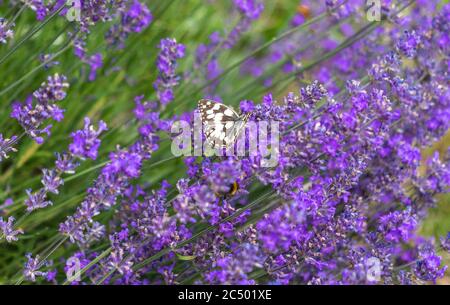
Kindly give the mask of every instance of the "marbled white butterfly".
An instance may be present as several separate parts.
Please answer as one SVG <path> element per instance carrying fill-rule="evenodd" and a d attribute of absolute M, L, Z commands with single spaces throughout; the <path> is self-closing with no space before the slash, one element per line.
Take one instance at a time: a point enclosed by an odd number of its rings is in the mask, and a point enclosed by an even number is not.
<path fill-rule="evenodd" d="M 200 112 L 205 134 L 208 142 L 213 148 L 227 148 L 234 144 L 240 133 L 244 128 L 250 115 L 250 113 L 243 115 L 239 115 L 231 108 L 223 104 L 207 99 L 203 99 L 198 102 L 198 108 Z"/>

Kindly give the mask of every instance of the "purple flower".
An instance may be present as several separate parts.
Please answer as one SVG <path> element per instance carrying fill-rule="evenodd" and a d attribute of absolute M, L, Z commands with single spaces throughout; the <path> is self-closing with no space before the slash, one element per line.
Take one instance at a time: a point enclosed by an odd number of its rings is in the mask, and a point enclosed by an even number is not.
<path fill-rule="evenodd" d="M 261 151 L 240 157 L 185 158 L 188 179 L 183 176 L 176 184 L 179 195 L 172 197 L 167 182 L 158 190 L 141 178 L 145 164 L 159 145 L 158 132 L 167 131 L 172 119 L 164 120 L 159 113 L 165 104 L 173 100 L 178 54 L 182 54 L 173 40 L 163 40 L 157 63 L 159 75 L 155 85 L 159 102 L 148 102 L 138 95 L 134 112 L 138 122 L 139 139 L 127 147 L 119 147 L 109 155 L 109 162 L 103 168 L 80 205 L 60 226 L 60 232 L 84 249 L 97 240 L 110 243 L 110 254 L 100 259 L 89 271 L 90 278 L 107 278 L 106 282 L 114 284 L 180 283 L 194 278 L 194 283 L 233 284 L 271 283 L 340 284 L 373 284 L 378 280 L 369 278 L 373 261 L 378 265 L 382 284 L 409 283 L 420 280 L 434 281 L 446 271 L 432 246 L 422 247 L 428 241 L 416 235 L 416 229 L 436 200 L 435 195 L 448 192 L 449 178 L 449 156 L 434 155 L 421 165 L 421 148 L 432 145 L 449 130 L 448 58 L 443 38 L 448 28 L 445 10 L 432 18 L 422 5 L 410 10 L 413 17 L 400 20 L 389 16 L 404 27 L 417 29 L 411 41 L 396 40 L 400 32 L 394 27 L 382 28 L 358 39 L 344 50 L 322 62 L 317 69 L 306 66 L 313 77 L 323 79 L 323 84 L 316 81 L 277 100 L 268 92 L 259 103 L 242 102 L 241 111 L 250 113 L 253 122 L 274 121 L 279 123 L 280 146 L 269 149 L 277 154 L 277 166 L 265 168 Z M 268 51 L 294 80 L 296 65 L 287 59 L 306 61 L 321 57 L 321 52 L 333 52 L 341 42 L 302 33 Z M 325 32 L 345 16 L 351 18 L 351 24 L 357 24 L 362 15 L 357 12 L 357 1 L 331 1 L 324 3 L 314 2 L 306 3 L 315 13 L 329 9 L 332 14 L 316 30 Z M 197 48 L 195 67 L 216 73 L 220 68 L 215 48 L 226 40 L 215 34 L 210 39 L 210 44 Z M 249 24 L 256 2 L 235 1 L 244 21 L 228 36 L 230 45 Z M 105 225 L 98 222 L 96 216 L 115 207 L 108 220 L 108 237 Z M 296 44 L 318 41 L 316 49 L 300 50 Z M 87 250 L 79 255 L 89 262 L 98 254 L 86 257 Z M 251 279 L 255 271 L 265 276 Z M 415 56 L 413 65 L 404 57 Z M 385 1 L 383 11 L 387 13 L 389 1 Z M 185 269 L 183 260 L 189 260 L 189 268 Z M 260 146 L 265 141 L 259 132 Z M 260 60 L 256 58 L 249 63 L 257 64 Z M 238 183 L 240 191 L 232 192 Z M 188 113 L 183 118 L 192 119 Z"/>
<path fill-rule="evenodd" d="M 239 166 L 237 162 L 229 161 L 228 160 L 223 162 L 214 164 L 211 168 L 205 166 L 203 169 L 203 173 L 207 180 L 210 185 L 211 190 L 219 194 L 223 194 L 229 192 L 234 182 L 239 182 L 240 175 Z"/>
<path fill-rule="evenodd" d="M 66 96 L 66 91 L 69 86 L 70 85 L 66 82 L 67 78 L 63 75 L 56 74 L 47 78 L 47 83 L 42 83 L 41 87 L 33 93 L 33 97 L 36 98 L 39 104 L 46 104 L 51 102 L 55 102 L 63 100 Z M 58 112 L 51 108 L 46 109 L 49 113 L 53 115 Z M 62 117 L 56 114 L 56 117 L 52 117 L 58 122 Z"/>
<path fill-rule="evenodd" d="M 17 151 L 13 146 L 15 143 L 17 139 L 17 137 L 16 136 L 12 136 L 9 140 L 9 138 L 3 138 L 3 136 L 0 132 L 0 162 L 8 158 L 8 153 Z"/>
<path fill-rule="evenodd" d="M 240 102 L 240 110 L 244 113 L 249 113 L 253 111 L 255 106 L 254 107 L 254 103 L 251 101 L 245 100 Z"/>
<path fill-rule="evenodd" d="M 235 274 L 238 273 L 243 273 L 242 275 L 243 278 L 238 280 L 234 279 L 232 282 L 239 284 L 254 284 L 256 281 L 249 279 L 245 276 L 243 276 L 243 274 L 249 274 L 254 269 L 262 267 L 262 262 L 264 262 L 267 257 L 259 246 L 251 243 L 251 242 L 244 241 L 244 242 L 234 249 L 232 253 L 233 260 L 233 264 L 226 264 L 218 263 L 217 265 L 230 271 Z"/>
<path fill-rule="evenodd" d="M 43 185 L 45 190 L 52 193 L 57 194 L 59 193 L 58 188 L 64 183 L 63 179 L 59 176 L 59 173 L 55 170 L 42 169 L 43 174 L 42 179 L 41 181 Z"/>
<path fill-rule="evenodd" d="M 224 42 L 224 46 L 229 49 L 233 47 L 241 37 L 243 33 L 247 31 L 250 27 L 252 22 L 260 17 L 260 15 L 264 9 L 263 3 L 258 0 L 235 0 L 234 3 L 239 12 L 244 16 L 238 23 L 230 32 L 226 38 Z"/>
<path fill-rule="evenodd" d="M 125 41 L 131 33 L 139 33 L 143 31 L 153 21 L 153 17 L 150 11 L 146 5 L 136 0 L 132 0 L 134 1 L 129 1 L 130 5 L 125 5 L 124 7 L 119 9 L 120 17 L 120 23 L 113 25 L 109 30 L 106 35 L 106 39 L 109 44 L 117 46 L 119 48 L 123 48 L 125 44 Z"/>
<path fill-rule="evenodd" d="M 398 44 L 397 42 L 397 47 L 403 55 L 410 58 L 414 57 L 421 42 L 421 37 L 414 31 L 411 32 L 406 30 L 402 36 L 400 38 Z"/>
<path fill-rule="evenodd" d="M 12 198 L 6 198 L 3 203 L 3 204 L 0 205 L 0 214 L 2 214 L 4 209 L 5 209 L 13 204 L 14 202 Z"/>
<path fill-rule="evenodd" d="M 11 117 L 16 119 L 20 124 L 28 135 L 39 144 L 43 143 L 44 139 L 41 135 L 45 134 L 50 135 L 50 130 L 53 125 L 42 126 L 48 119 L 52 119 L 56 121 L 62 120 L 64 111 L 55 104 L 65 98 L 66 94 L 65 90 L 67 89 L 69 85 L 66 81 L 66 77 L 56 74 L 53 76 L 48 77 L 47 82 L 42 84 L 40 88 L 33 93 L 33 96 L 29 96 L 24 103 L 15 102 L 12 107 Z"/>
<path fill-rule="evenodd" d="M 96 53 L 88 58 L 87 63 L 89 64 L 90 68 L 89 79 L 90 81 L 94 81 L 96 78 L 96 74 L 98 69 L 100 69 L 103 65 L 103 59 L 101 54 L 100 53 Z"/>
<path fill-rule="evenodd" d="M 56 153 L 57 158 L 54 169 L 42 169 L 43 175 L 41 181 L 44 187 L 33 193 L 30 188 L 27 192 L 28 197 L 25 201 L 28 213 L 36 209 L 44 208 L 49 205 L 53 205 L 51 201 L 47 200 L 47 193 L 59 194 L 59 187 L 65 183 L 62 177 L 62 173 L 74 173 L 74 170 L 79 166 L 79 162 L 75 161 L 78 159 L 83 160 L 87 158 L 94 159 L 97 157 L 98 149 L 101 142 L 98 138 L 103 131 L 107 130 L 106 124 L 102 121 L 99 122 L 99 126 L 96 131 L 90 120 L 87 116 L 84 121 L 85 124 L 83 129 L 76 131 L 72 133 L 73 142 L 69 146 L 70 153 Z"/>
<path fill-rule="evenodd" d="M 397 211 L 384 215 L 380 219 L 380 224 L 378 229 L 380 233 L 385 235 L 386 241 L 396 243 L 402 241 L 406 242 L 412 237 L 415 231 L 417 226 L 417 222 L 414 216 L 409 209 L 401 212 Z"/>
<path fill-rule="evenodd" d="M 41 277 L 45 278 L 47 276 L 47 272 L 41 271 L 38 270 L 45 264 L 48 264 L 44 261 L 39 261 L 40 257 L 38 254 L 35 258 L 33 258 L 31 253 L 26 254 L 27 260 L 25 264 L 23 274 L 25 278 L 26 279 L 35 282 L 37 277 Z"/>
<path fill-rule="evenodd" d="M 46 281 L 52 283 L 56 284 L 56 279 L 57 271 L 55 270 L 51 270 L 47 272 L 46 277 Z"/>
<path fill-rule="evenodd" d="M 7 43 L 7 40 L 13 37 L 14 33 L 11 28 L 15 25 L 13 24 L 8 24 L 8 22 L 6 19 L 2 18 L 0 18 L 0 43 L 5 44 Z"/>
<path fill-rule="evenodd" d="M 36 12 L 36 16 L 37 20 L 42 21 L 44 20 L 47 15 L 49 11 L 49 8 L 45 5 L 45 1 L 41 0 L 31 0 L 26 2 L 23 4 L 29 6 L 32 10 Z"/>
<path fill-rule="evenodd" d="M 449 252 L 450 252 L 450 232 L 448 232 L 446 236 L 447 237 L 441 237 L 440 239 L 441 247 L 445 250 Z"/>
<path fill-rule="evenodd" d="M 131 5 L 133 12 L 138 12 L 138 0 L 131 4 L 131 1 L 118 1 L 97 0 L 93 1 L 80 1 L 79 14 L 80 20 L 76 23 L 79 29 L 79 33 L 74 39 L 74 53 L 82 62 L 88 64 L 90 71 L 88 80 L 92 81 L 96 79 L 96 71 L 101 68 L 103 64 L 101 53 L 89 54 L 87 47 L 87 42 L 92 29 L 96 24 L 116 20 L 117 15 L 123 17 Z M 131 31 L 145 26 L 148 21 L 149 11 L 142 4 L 140 16 L 132 15 L 135 17 L 123 19 L 124 25 L 113 25 L 106 35 L 107 44 L 116 44 L 122 47 L 125 39 Z M 59 0 L 57 3 L 49 3 L 46 7 L 53 12 L 61 8 L 66 2 Z M 61 15 L 65 16 L 68 10 L 64 7 L 61 11 Z"/>
<path fill-rule="evenodd" d="M 215 80 L 223 71 L 219 63 L 218 58 L 224 48 L 219 48 L 220 45 L 227 49 L 233 48 L 242 36 L 242 34 L 248 30 L 255 19 L 258 19 L 264 8 L 263 3 L 257 0 L 235 0 L 234 3 L 236 8 L 242 16 L 236 26 L 230 30 L 227 36 L 221 37 L 220 32 L 214 32 L 210 35 L 208 44 L 200 44 L 197 48 L 196 53 L 196 57 L 194 65 L 194 69 L 200 69 L 205 76 L 206 80 L 210 81 L 205 89 L 206 96 L 215 96 L 215 89 L 218 84 L 218 80 Z M 257 74 L 261 74 L 263 70 L 256 68 L 253 64 L 251 71 Z M 248 63 L 247 67 L 251 65 Z"/>
<path fill-rule="evenodd" d="M 79 163 L 74 159 L 73 155 L 66 153 L 55 153 L 57 159 L 55 162 L 55 167 L 59 172 L 63 173 L 67 173 L 71 174 L 75 172 L 75 170 L 79 165 Z"/>
<path fill-rule="evenodd" d="M 118 148 L 116 152 L 110 152 L 108 164 L 104 166 L 94 185 L 87 190 L 87 195 L 73 216 L 67 217 L 66 221 L 60 224 L 59 229 L 61 233 L 69 237 L 71 242 L 76 242 L 82 245 L 86 246 L 103 236 L 105 231 L 104 226 L 92 220 L 92 217 L 98 215 L 101 211 L 109 209 L 117 203 L 118 199 L 125 195 L 130 186 L 131 181 L 140 176 L 143 162 L 151 157 L 151 153 L 158 148 L 157 143 L 159 139 L 154 133 L 160 128 L 162 121 L 159 117 L 148 111 L 153 109 L 152 103 L 146 102 L 141 102 L 142 98 L 138 97 L 136 100 L 137 108 L 135 111 L 142 126 L 146 126 L 146 132 L 141 132 L 139 139 L 127 148 Z M 95 142 L 97 135 L 84 132 L 82 137 L 86 136 Z"/>
<path fill-rule="evenodd" d="M 64 270 L 65 274 L 70 274 L 74 275 L 77 270 L 85 268 L 91 261 L 89 258 L 95 255 L 95 253 L 90 253 L 92 254 L 88 255 L 80 251 L 81 252 L 75 252 L 72 256 L 67 259 L 64 266 Z M 80 283 L 78 282 L 76 277 L 74 277 L 73 281 L 70 283 L 73 285 Z M 86 273 L 91 274 L 93 268 L 89 268 Z"/>
<path fill-rule="evenodd" d="M 252 19 L 258 19 L 260 15 L 264 9 L 264 4 L 261 2 L 257 0 L 234 0 L 234 3 L 241 13 L 243 13 L 247 18 Z"/>
<path fill-rule="evenodd" d="M 112 177 L 121 174 L 123 174 L 130 178 L 135 178 L 139 176 L 142 163 L 142 157 L 136 153 L 123 150 L 119 151 L 110 154 L 110 163 L 103 168 L 103 172 L 106 176 L 110 176 Z"/>
<path fill-rule="evenodd" d="M 420 260 L 415 263 L 414 270 L 414 274 L 422 280 L 427 281 L 431 281 L 436 284 L 436 279 L 443 277 L 448 266 L 441 267 L 441 257 L 437 256 L 433 250 L 427 246 L 419 250 Z"/>
<path fill-rule="evenodd" d="M 18 239 L 17 235 L 22 234 L 23 234 L 23 230 L 19 229 L 15 230 L 14 227 L 14 221 L 15 221 L 14 217 L 10 216 L 7 221 L 4 221 L 2 217 L 0 217 L 0 229 L 2 233 L 0 237 L 1 238 L 5 238 L 8 243 L 12 242 L 13 241 L 17 241 Z"/>
<path fill-rule="evenodd" d="M 47 193 L 45 189 L 41 189 L 33 194 L 31 189 L 27 189 L 26 192 L 28 196 L 28 197 L 24 202 L 27 207 L 27 212 L 31 212 L 37 209 L 44 208 L 48 206 L 54 204 L 49 200 L 47 200 Z"/>
<path fill-rule="evenodd" d="M 125 24 L 127 24 L 133 32 L 139 33 L 151 23 L 153 19 L 151 13 L 145 4 L 143 4 L 136 0 L 134 0 L 130 6 L 129 10 L 126 12 L 122 18 L 122 24 L 125 28 Z"/>
<path fill-rule="evenodd" d="M 157 79 L 154 83 L 154 87 L 157 91 L 158 100 L 160 101 L 161 105 L 165 106 L 174 99 L 172 88 L 178 85 L 179 78 L 176 74 L 177 60 L 185 56 L 185 46 L 177 43 L 176 39 L 165 38 L 167 39 L 162 39 L 159 45 L 160 51 L 157 60 L 157 67 L 159 71 Z"/>
<path fill-rule="evenodd" d="M 83 159 L 88 158 L 94 160 L 97 158 L 98 150 L 101 142 L 98 138 L 101 133 L 107 130 L 106 124 L 102 121 L 99 122 L 99 126 L 97 130 L 91 124 L 90 120 L 87 116 L 84 120 L 84 128 L 75 132 L 71 134 L 73 141 L 69 146 L 69 150 L 74 157 Z"/>

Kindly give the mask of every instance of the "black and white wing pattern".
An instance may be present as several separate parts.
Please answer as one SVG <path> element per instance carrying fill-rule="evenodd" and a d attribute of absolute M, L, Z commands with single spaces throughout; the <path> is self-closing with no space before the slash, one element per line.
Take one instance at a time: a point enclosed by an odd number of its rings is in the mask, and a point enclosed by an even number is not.
<path fill-rule="evenodd" d="M 209 145 L 215 148 L 226 148 L 233 145 L 245 125 L 249 115 L 241 116 L 238 114 L 231 108 L 223 104 L 207 99 L 203 99 L 198 102 L 198 108 L 200 112 L 205 134 Z"/>

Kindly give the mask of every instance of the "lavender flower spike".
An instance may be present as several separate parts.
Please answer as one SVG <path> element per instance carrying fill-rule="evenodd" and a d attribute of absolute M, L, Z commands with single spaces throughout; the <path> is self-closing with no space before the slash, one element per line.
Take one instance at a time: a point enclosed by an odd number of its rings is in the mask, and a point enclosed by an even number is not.
<path fill-rule="evenodd" d="M 31 189 L 27 189 L 26 192 L 28 196 L 28 197 L 24 202 L 27 207 L 27 212 L 31 212 L 37 209 L 44 208 L 48 206 L 53 204 L 51 201 L 47 200 L 47 193 L 46 189 L 41 189 L 35 193 L 34 192 L 33 194 Z"/>
<path fill-rule="evenodd" d="M 246 17 L 253 20 L 258 19 L 260 15 L 264 9 L 264 5 L 262 2 L 255 0 L 234 0 L 235 5 L 242 14 Z"/>
<path fill-rule="evenodd" d="M 79 165 L 78 159 L 83 161 L 87 158 L 92 159 L 96 159 L 101 141 L 98 138 L 103 131 L 107 130 L 106 124 L 101 120 L 96 130 L 87 116 L 84 120 L 84 125 L 83 129 L 78 130 L 72 133 L 72 142 L 69 146 L 69 153 L 65 152 L 61 154 L 56 154 L 57 158 L 54 169 L 42 169 L 43 175 L 41 181 L 44 186 L 33 194 L 31 190 L 26 190 L 28 197 L 25 201 L 25 204 L 28 212 L 51 205 L 52 203 L 47 197 L 48 193 L 59 194 L 59 187 L 65 183 L 62 177 L 62 173 L 74 173 L 74 171 Z"/>
<path fill-rule="evenodd" d="M 157 91 L 158 99 L 162 105 L 166 105 L 174 99 L 173 89 L 172 88 L 178 85 L 179 78 L 176 74 L 177 63 L 177 59 L 184 57 L 185 53 L 185 46 L 182 44 L 178 44 L 175 39 L 166 38 L 161 40 L 159 47 L 161 51 L 157 59 L 157 65 L 159 72 L 158 78 L 154 83 L 154 87 Z"/>
<path fill-rule="evenodd" d="M 42 264 L 43 263 L 39 261 L 39 255 L 37 255 L 34 259 L 31 254 L 32 253 L 28 253 L 26 256 L 28 260 L 27 261 L 24 269 L 23 274 L 26 279 L 31 281 L 34 282 L 36 281 L 36 277 L 45 277 L 47 274 L 47 272 L 39 271 L 39 269 Z"/>
<path fill-rule="evenodd" d="M 43 143 L 44 139 L 41 135 L 45 134 L 50 135 L 51 123 L 44 127 L 41 126 L 49 119 L 52 119 L 56 121 L 61 121 L 63 118 L 63 114 L 64 110 L 60 108 L 55 103 L 62 100 L 67 96 L 65 90 L 70 86 L 66 81 L 66 77 L 62 75 L 56 74 L 47 78 L 47 82 L 42 84 L 40 88 L 33 93 L 33 95 L 28 97 L 24 103 L 16 102 L 12 105 L 12 110 L 11 117 L 16 119 L 23 128 L 27 134 L 39 144 Z"/>
<path fill-rule="evenodd" d="M 257 0 L 235 0 L 234 3 L 237 9 L 242 16 L 239 22 L 231 31 L 225 41 L 224 47 L 230 49 L 235 45 L 242 35 L 245 32 L 249 29 L 253 21 L 259 18 L 264 9 L 264 5 L 261 1 Z"/>
<path fill-rule="evenodd" d="M 4 138 L 2 134 L 0 134 L 0 162 L 3 160 L 8 158 L 8 153 L 12 151 L 13 152 L 17 151 L 16 150 L 12 145 L 14 144 L 17 138 L 18 137 L 14 136 L 10 139 L 8 138 Z"/>
<path fill-rule="evenodd" d="M 5 18 L 0 18 L 0 43 L 5 44 L 7 43 L 7 39 L 8 39 L 12 38 L 14 33 L 13 32 L 11 29 L 14 24 L 8 24 L 7 20 L 3 19 Z"/>
<path fill-rule="evenodd" d="M 109 45 L 115 46 L 122 49 L 125 45 L 125 41 L 131 33 L 139 33 L 145 29 L 153 21 L 153 17 L 150 11 L 146 5 L 137 0 L 134 0 L 127 6 L 120 10 L 120 23 L 112 26 L 106 35 L 106 39 Z"/>
<path fill-rule="evenodd" d="M 14 230 L 14 221 L 15 221 L 14 217 L 9 217 L 7 221 L 5 221 L 0 216 L 0 229 L 2 233 L 2 235 L 0 235 L 0 239 L 4 237 L 8 243 L 12 242 L 13 241 L 17 241 L 18 239 L 17 235 L 22 234 L 24 232 L 20 229 Z"/>
<path fill-rule="evenodd" d="M 450 232 L 448 232 L 446 236 L 447 237 L 441 237 L 440 239 L 441 247 L 445 250 L 450 253 Z"/>
<path fill-rule="evenodd" d="M 99 146 L 101 141 L 97 138 L 102 132 L 107 130 L 106 122 L 100 121 L 99 126 L 97 130 L 95 130 L 93 124 L 92 126 L 90 120 L 87 116 L 84 120 L 84 128 L 76 131 L 72 133 L 73 142 L 69 146 L 70 151 L 73 156 L 82 159 L 88 158 L 94 160 L 95 160 L 97 156 Z"/>

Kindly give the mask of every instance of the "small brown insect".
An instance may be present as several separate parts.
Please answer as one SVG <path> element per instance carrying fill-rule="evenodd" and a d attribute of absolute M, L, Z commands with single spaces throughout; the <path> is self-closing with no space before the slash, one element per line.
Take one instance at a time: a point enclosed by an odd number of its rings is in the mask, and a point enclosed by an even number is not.
<path fill-rule="evenodd" d="M 302 15 L 307 19 L 310 18 L 311 14 L 311 11 L 309 6 L 302 4 L 301 4 L 297 6 L 297 12 Z"/>

